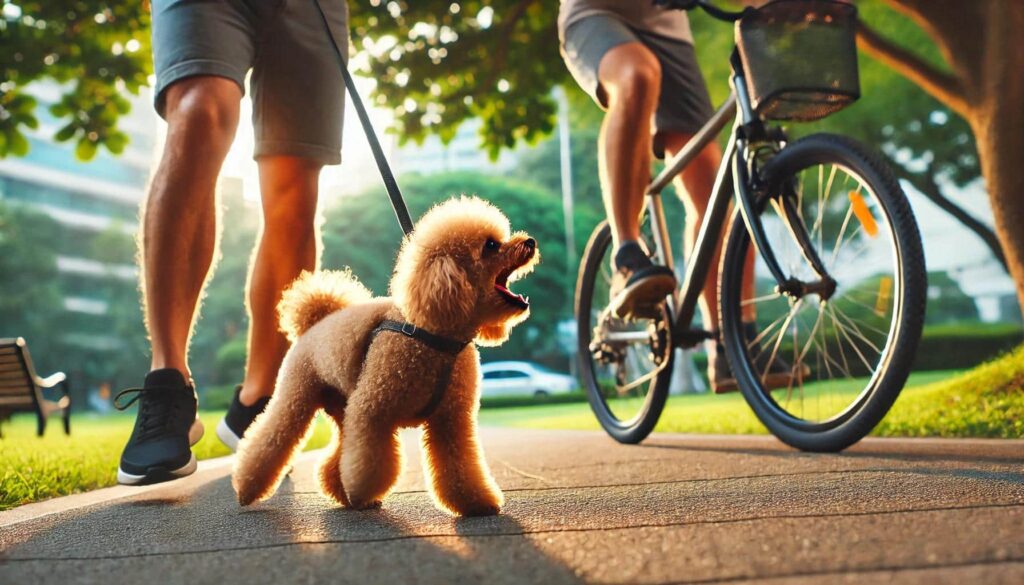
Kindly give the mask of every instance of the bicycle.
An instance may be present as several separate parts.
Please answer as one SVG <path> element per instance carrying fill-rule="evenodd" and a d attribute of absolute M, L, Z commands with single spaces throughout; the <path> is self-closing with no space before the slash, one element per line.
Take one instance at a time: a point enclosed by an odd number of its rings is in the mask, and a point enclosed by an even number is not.
<path fill-rule="evenodd" d="M 859 441 L 883 419 L 906 383 L 922 328 L 927 286 L 921 240 L 911 208 L 891 169 L 876 152 L 842 135 L 814 134 L 790 143 L 785 129 L 769 122 L 817 120 L 859 98 L 855 42 L 856 8 L 829 0 L 776 0 L 760 8 L 731 13 L 702 0 L 674 1 L 680 9 L 701 8 L 719 20 L 735 22 L 737 42 L 730 59 L 732 93 L 706 124 L 649 184 L 642 237 L 654 261 L 673 268 L 674 264 L 660 193 L 733 118 L 734 120 L 706 213 L 681 284 L 650 319 L 622 320 L 607 311 L 611 233 L 606 221 L 595 228 L 581 261 L 575 300 L 580 374 L 592 408 L 605 431 L 622 443 L 639 443 L 651 432 L 665 407 L 676 347 L 691 348 L 717 334 L 691 326 L 701 288 L 733 200 L 734 206 L 721 258 L 718 288 L 720 341 L 738 388 L 758 419 L 780 440 L 801 450 L 837 452 Z M 792 366 L 782 387 L 766 384 L 771 364 L 784 355 Z M 756 247 L 754 277 L 744 274 L 743 264 L 752 241 Z M 753 314 L 754 330 L 744 334 L 744 313 Z M 792 51 L 805 58 L 795 63 Z"/>

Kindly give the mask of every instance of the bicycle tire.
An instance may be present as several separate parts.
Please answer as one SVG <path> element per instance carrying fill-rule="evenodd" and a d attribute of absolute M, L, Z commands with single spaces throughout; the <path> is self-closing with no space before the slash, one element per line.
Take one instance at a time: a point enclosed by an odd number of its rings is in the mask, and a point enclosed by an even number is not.
<path fill-rule="evenodd" d="M 744 397 L 760 421 L 782 442 L 802 450 L 817 452 L 838 452 L 859 441 L 875 427 L 892 407 L 908 378 L 923 326 L 927 288 L 927 280 L 920 234 L 909 203 L 894 174 L 880 155 L 853 140 L 837 135 L 817 134 L 801 139 L 787 146 L 767 161 L 762 170 L 762 177 L 769 193 L 805 169 L 827 164 L 846 169 L 860 177 L 884 214 L 889 233 L 893 262 L 899 277 L 893 298 L 892 320 L 878 367 L 853 402 L 832 419 L 812 423 L 795 417 L 781 408 L 759 379 L 742 330 L 742 302 L 743 262 L 750 244 L 750 237 L 741 216 L 735 214 L 721 263 L 719 287 L 719 302 L 723 341 L 728 361 Z"/>
<path fill-rule="evenodd" d="M 673 365 L 674 351 L 669 346 L 665 365 L 649 384 L 643 405 L 637 415 L 625 420 L 618 418 L 605 399 L 595 371 L 595 357 L 590 348 L 593 331 L 591 323 L 595 286 L 605 254 L 612 243 L 610 226 L 605 220 L 594 229 L 581 260 L 575 298 L 575 312 L 577 320 L 577 352 L 580 377 L 591 407 L 603 429 L 618 442 L 628 444 L 637 444 L 649 435 L 659 420 L 667 399 Z M 669 303 L 665 303 L 661 317 L 665 323 L 672 323 Z"/>

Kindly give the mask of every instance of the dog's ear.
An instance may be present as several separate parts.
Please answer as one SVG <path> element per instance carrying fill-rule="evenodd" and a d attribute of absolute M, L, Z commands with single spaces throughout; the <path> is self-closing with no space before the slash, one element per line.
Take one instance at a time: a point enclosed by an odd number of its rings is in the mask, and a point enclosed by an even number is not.
<path fill-rule="evenodd" d="M 427 259 L 415 270 L 397 272 L 392 286 L 392 292 L 399 307 L 409 320 L 428 326 L 435 325 L 448 325 L 454 323 L 465 323 L 472 315 L 476 301 L 474 289 L 465 272 L 452 257 L 445 255 L 436 255 Z"/>

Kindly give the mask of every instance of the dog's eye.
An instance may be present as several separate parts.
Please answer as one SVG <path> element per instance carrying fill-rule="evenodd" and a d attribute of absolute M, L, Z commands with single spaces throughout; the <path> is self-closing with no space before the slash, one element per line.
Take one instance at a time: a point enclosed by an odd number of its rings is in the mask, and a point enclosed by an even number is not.
<path fill-rule="evenodd" d="M 488 238 L 484 245 L 484 252 L 493 252 L 497 251 L 500 247 L 500 243 L 492 238 Z"/>

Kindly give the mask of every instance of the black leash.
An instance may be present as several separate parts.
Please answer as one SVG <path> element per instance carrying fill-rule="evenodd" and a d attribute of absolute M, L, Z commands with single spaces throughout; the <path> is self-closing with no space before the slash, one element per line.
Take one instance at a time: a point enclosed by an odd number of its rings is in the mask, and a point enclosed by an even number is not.
<path fill-rule="evenodd" d="M 355 107 L 381 175 L 399 223 L 405 234 L 411 234 L 413 227 L 413 223 L 397 182 L 387 161 L 382 148 L 374 131 L 363 103 L 357 91 L 346 62 L 335 40 L 326 16 L 318 0 L 312 0 L 319 14 L 331 46 L 337 58 L 344 80 L 345 85 Z"/>

